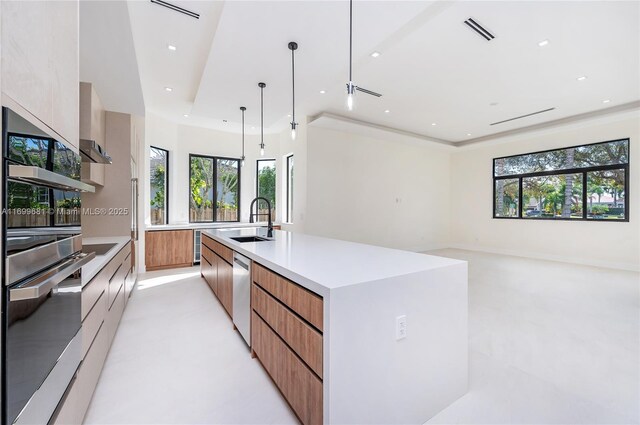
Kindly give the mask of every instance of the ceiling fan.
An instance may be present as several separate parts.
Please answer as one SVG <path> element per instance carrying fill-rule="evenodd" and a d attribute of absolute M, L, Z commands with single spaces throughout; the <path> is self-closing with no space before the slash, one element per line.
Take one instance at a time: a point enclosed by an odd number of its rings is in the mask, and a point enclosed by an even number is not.
<path fill-rule="evenodd" d="M 349 14 L 350 18 L 349 41 L 349 80 L 346 85 L 347 89 L 347 106 L 349 111 L 353 110 L 354 95 L 356 90 L 364 93 L 378 97 L 382 97 L 382 94 L 360 87 L 354 84 L 352 77 L 353 60 L 352 59 L 353 31 L 353 0 L 350 0 L 350 9 Z"/>

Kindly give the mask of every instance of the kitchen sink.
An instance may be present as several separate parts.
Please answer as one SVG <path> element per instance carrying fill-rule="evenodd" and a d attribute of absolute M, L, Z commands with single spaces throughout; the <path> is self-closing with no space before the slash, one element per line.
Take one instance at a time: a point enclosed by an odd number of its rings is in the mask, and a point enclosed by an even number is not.
<path fill-rule="evenodd" d="M 229 238 L 232 239 L 241 243 L 254 242 L 269 241 L 269 239 L 264 238 L 256 236 L 241 236 L 237 237 L 233 237 Z"/>
<path fill-rule="evenodd" d="M 84 253 L 88 253 L 95 252 L 96 255 L 104 255 L 110 250 L 118 244 L 116 243 L 107 243 L 105 244 L 95 244 L 83 245 L 82 248 L 82 252 Z"/>

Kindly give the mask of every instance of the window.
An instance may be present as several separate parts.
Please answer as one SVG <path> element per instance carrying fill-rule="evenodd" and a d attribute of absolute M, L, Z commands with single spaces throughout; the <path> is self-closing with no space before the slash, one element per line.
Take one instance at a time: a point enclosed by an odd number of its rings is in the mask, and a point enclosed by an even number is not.
<path fill-rule="evenodd" d="M 294 170 L 294 159 L 293 155 L 286 156 L 286 223 L 293 223 L 293 201 L 294 203 L 293 194 Z"/>
<path fill-rule="evenodd" d="M 494 218 L 546 219 L 557 220 L 583 220 L 628 221 L 629 151 L 629 139 L 624 139 L 527 154 L 493 159 L 494 175 Z"/>
<path fill-rule="evenodd" d="M 230 222 L 239 221 L 240 177 L 240 159 L 211 157 L 199 155 L 190 155 L 190 183 L 189 214 L 190 222 Z"/>
<path fill-rule="evenodd" d="M 263 160 L 257 160 L 257 179 L 256 196 L 268 199 L 271 204 L 271 216 L 275 221 L 276 211 L 276 201 L 275 197 L 276 189 L 276 163 L 275 159 L 267 159 Z M 266 218 L 267 212 L 266 205 L 262 205 L 262 208 L 259 208 L 258 213 L 258 220 Z"/>
<path fill-rule="evenodd" d="M 169 152 L 163 149 L 151 146 L 150 149 L 150 189 L 151 225 L 160 225 L 168 223 L 168 168 Z"/>

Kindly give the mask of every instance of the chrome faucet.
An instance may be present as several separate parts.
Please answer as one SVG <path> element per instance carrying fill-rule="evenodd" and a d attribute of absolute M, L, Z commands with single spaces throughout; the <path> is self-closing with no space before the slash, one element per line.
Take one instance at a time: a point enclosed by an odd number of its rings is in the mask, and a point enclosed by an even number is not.
<path fill-rule="evenodd" d="M 256 211 L 255 215 L 253 212 L 253 208 L 255 203 L 260 200 L 264 200 L 267 204 L 268 210 L 268 228 L 267 237 L 273 237 L 273 226 L 271 212 L 271 205 L 268 199 L 261 197 L 257 197 L 250 203 L 250 218 L 249 222 L 252 223 L 254 222 L 254 216 L 262 215 Z M 258 206 L 259 208 L 259 203 Z"/>

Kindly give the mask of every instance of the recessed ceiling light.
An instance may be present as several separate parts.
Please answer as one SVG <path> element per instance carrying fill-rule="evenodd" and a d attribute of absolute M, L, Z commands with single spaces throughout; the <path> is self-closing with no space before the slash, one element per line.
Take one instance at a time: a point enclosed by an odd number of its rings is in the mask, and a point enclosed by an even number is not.
<path fill-rule="evenodd" d="M 165 87 L 165 91 L 170 92 L 171 92 L 174 90 L 170 87 Z"/>
<path fill-rule="evenodd" d="M 373 51 L 375 52 L 372 52 L 370 56 L 376 58 L 380 56 L 380 52 L 376 51 Z"/>
<path fill-rule="evenodd" d="M 579 76 L 577 79 L 577 81 L 583 81 L 587 79 L 587 77 L 585 76 Z"/>
<path fill-rule="evenodd" d="M 290 114 L 289 114 L 286 116 L 290 118 L 293 116 Z"/>
<path fill-rule="evenodd" d="M 391 110 L 387 109 L 383 111 L 386 113 L 390 113 L 390 111 Z"/>
<path fill-rule="evenodd" d="M 537 44 L 541 47 L 543 47 L 549 44 L 549 40 L 545 40 L 547 39 L 541 41 Z"/>
<path fill-rule="evenodd" d="M 319 94 L 320 92 L 320 94 L 324 94 L 327 92 L 324 90 L 320 90 Z"/>
<path fill-rule="evenodd" d="M 187 114 L 182 115 L 186 118 L 187 118 L 190 116 Z"/>
<path fill-rule="evenodd" d="M 605 100 L 604 99 L 602 103 L 607 104 L 605 103 L 610 103 L 610 100 L 608 99 Z"/>
<path fill-rule="evenodd" d="M 178 48 L 174 45 L 169 44 L 168 46 L 167 44 L 167 48 L 172 51 L 176 51 L 177 49 Z"/>
<path fill-rule="evenodd" d="M 438 124 L 434 122 L 435 123 L 431 123 L 432 126 L 436 126 Z"/>
<path fill-rule="evenodd" d="M 467 133 L 467 136 L 471 136 L 472 134 L 471 133 Z"/>

